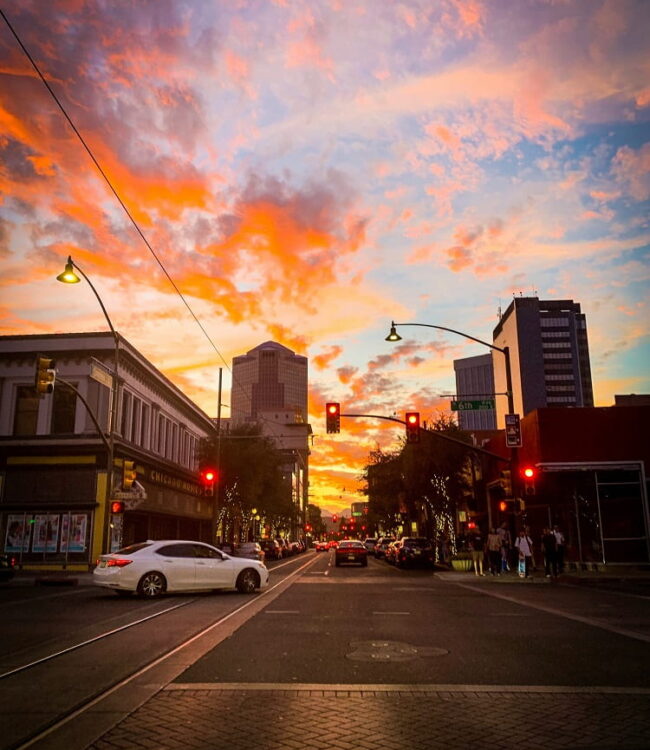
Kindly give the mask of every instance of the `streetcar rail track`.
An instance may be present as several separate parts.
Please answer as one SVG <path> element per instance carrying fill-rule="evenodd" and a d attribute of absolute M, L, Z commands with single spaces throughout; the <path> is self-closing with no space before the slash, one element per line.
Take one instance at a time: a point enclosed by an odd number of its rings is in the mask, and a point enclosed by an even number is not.
<path fill-rule="evenodd" d="M 82 641 L 10 670 L 0 673 L 0 680 L 4 679 L 27 670 L 34 667 L 52 660 L 115 634 L 136 626 L 162 615 L 166 614 L 196 601 L 196 597 L 188 600 L 123 625 Z M 290 559 L 273 566 L 270 570 L 275 571 L 289 564 L 297 562 L 295 559 Z M 75 592 L 63 592 L 65 593 L 48 595 L 44 597 L 36 597 L 40 601 L 49 598 L 68 595 Z M 8 654 L 3 657 L 8 658 L 12 654 Z"/>
<path fill-rule="evenodd" d="M 183 641 L 108 687 L 82 701 L 58 717 L 53 719 L 30 736 L 24 738 L 12 746 L 10 750 L 27 750 L 81 715 L 117 691 L 181 651 L 271 593 L 277 588 L 300 573 L 319 559 L 313 556 L 273 585 Z M 101 639 L 132 626 L 132 624 L 114 630 L 110 633 L 66 649 L 55 655 L 59 656 Z M 0 679 L 11 676 L 52 658 L 51 656 L 0 675 Z M 142 622 L 186 605 L 197 600 L 193 599 L 138 621 Z M 272 567 L 276 570 L 296 562 L 296 559 L 289 559 Z"/>

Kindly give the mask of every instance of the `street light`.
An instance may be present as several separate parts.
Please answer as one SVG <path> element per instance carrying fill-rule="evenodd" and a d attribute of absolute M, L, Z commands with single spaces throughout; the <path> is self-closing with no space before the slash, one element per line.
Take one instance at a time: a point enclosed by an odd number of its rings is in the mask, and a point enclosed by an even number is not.
<path fill-rule="evenodd" d="M 462 332 L 452 329 L 436 325 L 416 323 L 396 323 L 392 320 L 389 334 L 385 340 L 392 342 L 400 341 L 402 338 L 396 331 L 396 326 L 415 326 L 432 328 L 449 332 L 456 334 L 486 346 L 502 353 L 505 358 L 506 380 L 506 386 L 508 402 L 508 413 L 514 414 L 514 408 L 509 347 L 499 347 Z"/>
<path fill-rule="evenodd" d="M 79 273 L 88 284 L 93 292 L 102 310 L 114 339 L 114 370 L 111 387 L 111 403 L 108 440 L 108 462 L 105 510 L 105 520 L 103 532 L 103 548 L 110 552 L 110 541 L 108 537 L 109 523 L 108 510 L 113 491 L 114 437 L 117 419 L 118 397 L 119 336 L 114 328 L 104 305 L 96 289 L 90 280 L 80 267 L 69 256 L 63 272 L 56 277 L 59 282 L 70 284 L 75 284 L 81 281 L 75 270 Z"/>

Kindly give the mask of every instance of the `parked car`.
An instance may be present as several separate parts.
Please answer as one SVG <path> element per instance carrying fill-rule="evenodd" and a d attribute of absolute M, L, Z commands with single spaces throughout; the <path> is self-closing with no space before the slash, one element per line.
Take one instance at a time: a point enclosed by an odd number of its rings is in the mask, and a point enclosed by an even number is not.
<path fill-rule="evenodd" d="M 292 541 L 288 544 L 290 544 L 291 554 L 298 554 L 305 550 L 304 549 L 301 542 L 297 541 Z"/>
<path fill-rule="evenodd" d="M 385 557 L 387 548 L 392 542 L 396 541 L 395 537 L 389 536 L 383 536 L 378 539 L 373 551 L 376 558 L 379 559 Z"/>
<path fill-rule="evenodd" d="M 274 539 L 262 539 L 259 543 L 265 554 L 265 560 L 278 560 L 282 558 L 282 549 L 278 541 Z"/>
<path fill-rule="evenodd" d="M 389 543 L 385 550 L 384 557 L 385 561 L 391 564 L 395 564 L 400 546 L 401 542 L 397 540 L 393 540 L 393 541 Z"/>
<path fill-rule="evenodd" d="M 93 572 L 93 581 L 95 585 L 113 590 L 122 595 L 136 593 L 143 597 L 152 598 L 167 592 L 228 589 L 235 588 L 242 593 L 253 593 L 268 586 L 269 574 L 265 565 L 260 561 L 233 557 L 206 543 L 184 540 L 170 540 L 154 541 L 148 540 L 100 557 Z"/>
<path fill-rule="evenodd" d="M 428 539 L 421 537 L 404 537 L 400 540 L 399 547 L 396 553 L 395 561 L 396 567 L 410 567 L 421 566 L 432 567 L 434 564 L 434 552 L 432 544 Z"/>
<path fill-rule="evenodd" d="M 5 582 L 11 580 L 15 574 L 14 568 L 16 563 L 15 559 L 12 555 L 0 554 L 0 582 Z"/>
<path fill-rule="evenodd" d="M 368 562 L 368 551 L 364 544 L 358 540 L 343 540 L 338 545 L 335 551 L 335 564 L 337 567 L 344 563 L 359 563 L 363 566 L 367 566 Z"/>
<path fill-rule="evenodd" d="M 261 561 L 263 562 L 265 558 L 265 553 L 260 544 L 255 542 L 242 542 L 236 547 L 235 556 Z"/>
<path fill-rule="evenodd" d="M 367 538 L 364 540 L 364 544 L 369 552 L 373 552 L 375 546 L 377 542 L 377 538 Z"/>

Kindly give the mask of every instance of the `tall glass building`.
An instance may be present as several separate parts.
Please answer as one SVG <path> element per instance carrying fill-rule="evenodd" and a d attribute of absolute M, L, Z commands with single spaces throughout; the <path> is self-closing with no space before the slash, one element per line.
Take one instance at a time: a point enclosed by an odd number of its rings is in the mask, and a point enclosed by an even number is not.
<path fill-rule="evenodd" d="M 501 348 L 509 347 L 515 412 L 522 416 L 540 407 L 593 407 L 593 395 L 586 320 L 579 303 L 569 300 L 541 300 L 536 297 L 516 297 L 509 305 L 493 332 L 493 344 Z M 505 358 L 499 352 L 493 352 L 495 391 L 502 392 L 506 391 Z M 497 427 L 503 428 L 503 416 L 507 411 L 507 401 L 504 395 L 497 398 Z"/>

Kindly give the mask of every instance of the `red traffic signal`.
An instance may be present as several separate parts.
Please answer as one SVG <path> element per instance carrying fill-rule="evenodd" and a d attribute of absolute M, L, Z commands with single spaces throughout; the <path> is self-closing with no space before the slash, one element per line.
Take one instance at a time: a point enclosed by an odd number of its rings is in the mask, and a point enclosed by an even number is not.
<path fill-rule="evenodd" d="M 112 501 L 110 507 L 111 514 L 120 514 L 124 513 L 125 505 L 123 501 Z"/>
<path fill-rule="evenodd" d="M 332 520 L 335 524 L 338 520 L 338 516 L 337 515 L 333 515 L 332 518 Z"/>
<path fill-rule="evenodd" d="M 537 469 L 531 466 L 527 466 L 522 469 L 522 476 L 524 480 L 524 493 L 527 495 L 534 495 L 536 492 L 535 482 L 537 475 Z"/>
<path fill-rule="evenodd" d="M 217 474 L 215 469 L 210 468 L 206 468 L 201 471 L 201 481 L 203 485 L 203 492 L 204 496 L 210 497 L 214 495 L 214 484 L 217 478 Z"/>
<path fill-rule="evenodd" d="M 412 443 L 419 442 L 420 438 L 420 416 L 419 412 L 408 412 L 405 414 L 406 430 L 406 437 L 407 443 Z"/>
<path fill-rule="evenodd" d="M 328 402 L 326 405 L 326 429 L 327 433 L 340 433 L 340 404 L 336 402 Z"/>

